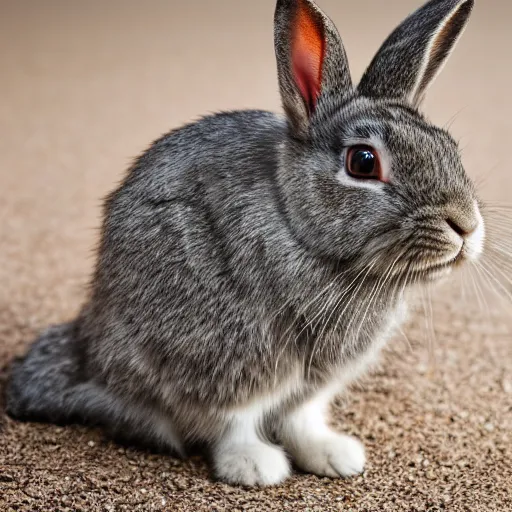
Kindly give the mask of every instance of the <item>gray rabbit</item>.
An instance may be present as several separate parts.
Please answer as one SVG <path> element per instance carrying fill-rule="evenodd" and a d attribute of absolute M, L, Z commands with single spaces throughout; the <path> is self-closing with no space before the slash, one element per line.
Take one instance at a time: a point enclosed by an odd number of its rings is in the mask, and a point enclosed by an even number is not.
<path fill-rule="evenodd" d="M 353 86 L 343 45 L 334 25 L 311 0 L 278 0 L 275 16 L 275 41 L 280 89 L 286 117 L 256 110 L 216 114 L 166 134 L 135 162 L 120 187 L 108 196 L 97 263 L 88 301 L 76 320 L 44 331 L 24 359 L 15 362 L 7 392 L 7 410 L 13 418 L 61 423 L 78 422 L 102 426 L 113 435 L 182 454 L 195 445 L 204 446 L 211 458 L 215 476 L 229 483 L 253 486 L 278 484 L 290 476 L 290 460 L 307 472 L 334 477 L 361 474 L 366 457 L 361 442 L 330 429 L 327 414 L 330 401 L 369 366 L 405 316 L 407 292 L 449 274 L 457 265 L 479 258 L 484 246 L 484 224 L 474 186 L 463 169 L 457 144 L 446 131 L 430 125 L 416 108 L 467 24 L 474 0 L 432 0 L 405 20 L 384 43 L 358 85 Z"/>

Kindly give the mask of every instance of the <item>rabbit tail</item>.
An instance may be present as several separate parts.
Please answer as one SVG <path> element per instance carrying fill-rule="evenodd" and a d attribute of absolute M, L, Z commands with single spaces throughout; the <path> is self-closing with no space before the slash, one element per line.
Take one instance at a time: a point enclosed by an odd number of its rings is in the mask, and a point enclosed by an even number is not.
<path fill-rule="evenodd" d="M 159 412 L 156 408 L 126 400 L 112 393 L 105 387 L 86 377 L 84 370 L 84 355 L 75 339 L 75 322 L 51 327 L 41 334 L 25 357 L 19 359 L 13 364 L 7 388 L 7 413 L 16 420 L 54 423 L 63 425 L 73 423 L 105 427 L 110 435 L 118 440 L 178 454 L 183 453 L 182 445 L 169 418 Z"/>
<path fill-rule="evenodd" d="M 30 421 L 42 421 L 56 423 L 67 423 L 72 421 L 72 417 L 79 409 L 84 412 L 80 407 L 87 398 L 83 396 L 79 398 L 74 391 L 75 387 L 80 384 L 82 371 L 78 353 L 72 341 L 73 339 L 74 323 L 69 323 L 49 328 L 41 334 L 32 346 L 27 355 L 16 360 L 12 366 L 10 379 L 7 388 L 7 413 L 15 419 Z"/>

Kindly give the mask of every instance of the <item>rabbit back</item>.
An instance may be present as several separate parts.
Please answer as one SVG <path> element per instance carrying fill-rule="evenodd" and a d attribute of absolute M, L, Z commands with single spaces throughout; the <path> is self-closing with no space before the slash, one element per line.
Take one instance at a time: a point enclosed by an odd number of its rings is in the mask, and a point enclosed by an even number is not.
<path fill-rule="evenodd" d="M 100 254 L 90 301 L 83 311 L 79 322 L 81 335 L 88 346 L 90 375 L 101 376 L 115 392 L 166 403 L 209 404 L 212 408 L 246 402 L 252 393 L 273 383 L 277 353 L 276 341 L 278 325 L 270 316 L 284 304 L 292 265 L 297 265 L 302 251 L 291 235 L 279 203 L 276 179 L 279 145 L 286 136 L 286 125 L 279 117 L 264 112 L 241 112 L 213 116 L 164 136 L 138 160 L 119 189 L 107 199 Z M 293 364 L 282 377 L 285 381 L 296 369 Z M 286 353 L 281 364 L 287 364 Z"/>

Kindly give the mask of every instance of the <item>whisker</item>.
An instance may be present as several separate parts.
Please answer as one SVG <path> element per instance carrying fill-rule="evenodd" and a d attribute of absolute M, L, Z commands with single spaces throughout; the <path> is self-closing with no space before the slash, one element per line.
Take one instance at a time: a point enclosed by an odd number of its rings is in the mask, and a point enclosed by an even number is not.
<path fill-rule="evenodd" d="M 476 298 L 478 303 L 479 309 L 483 310 L 484 306 L 484 304 L 481 295 L 481 291 L 478 287 L 475 277 L 474 273 L 470 271 L 472 267 L 468 267 L 467 272 L 471 279 Z M 475 266 L 475 268 L 480 268 L 476 266 Z"/>
<path fill-rule="evenodd" d="M 465 110 L 466 110 L 467 106 L 463 107 L 454 114 L 452 116 L 445 124 L 444 127 L 444 129 L 449 131 L 451 128 L 453 124 L 460 114 Z"/>
<path fill-rule="evenodd" d="M 395 286 L 392 292 L 392 301 L 394 302 L 395 298 L 399 294 L 403 294 L 406 288 L 410 283 L 409 279 L 412 273 L 412 267 L 413 266 L 409 265 L 403 278 L 396 281 Z M 396 327 L 402 336 L 405 340 L 408 346 L 410 352 L 412 352 L 413 348 L 411 343 L 408 337 L 402 328 L 401 324 L 399 322 L 395 322 Z"/>
<path fill-rule="evenodd" d="M 429 347 L 429 352 L 432 362 L 435 363 L 435 351 L 434 351 L 436 340 L 436 334 L 433 315 L 433 309 L 431 291 L 431 287 L 429 283 L 425 288 L 428 300 L 427 302 L 428 308 L 428 325 L 430 342 Z"/>
<path fill-rule="evenodd" d="M 336 284 L 336 282 L 346 273 L 342 273 L 339 274 L 329 283 L 312 299 L 304 306 L 299 309 L 296 314 L 296 318 L 290 324 L 290 325 L 281 336 L 279 344 L 284 340 L 286 336 L 292 332 L 296 325 L 299 319 L 307 310 L 311 306 L 316 302 L 332 287 Z M 283 345 L 276 358 L 274 374 L 277 380 L 277 370 L 280 359 L 283 354 L 288 346 L 290 341 L 291 335 L 288 335 L 288 337 Z M 278 315 L 274 315 L 274 319 L 275 317 Z"/>
<path fill-rule="evenodd" d="M 467 283 L 465 279 L 463 279 L 463 274 L 462 272 L 458 272 L 460 286 L 461 294 L 461 300 L 463 303 L 467 303 L 467 291 L 466 289 Z"/>
<path fill-rule="evenodd" d="M 512 242 L 500 241 L 499 241 L 492 239 L 488 240 L 487 249 L 491 249 L 495 248 L 502 252 L 504 254 L 510 256 L 512 249 Z"/>
<path fill-rule="evenodd" d="M 336 303 L 329 316 L 324 323 L 322 330 L 319 336 L 321 338 L 324 334 L 327 327 L 332 317 L 335 313 L 338 307 L 342 301 L 353 288 L 356 284 L 357 280 L 361 275 L 367 268 L 367 271 L 360 284 L 355 291 L 356 294 L 359 289 L 369 273 L 373 268 L 377 262 L 377 258 L 373 258 L 370 266 L 368 268 L 368 265 L 362 269 L 348 286 L 347 289 L 341 295 L 336 302 Z"/>
<path fill-rule="evenodd" d="M 504 234 L 512 231 L 512 220 L 499 218 L 501 219 L 496 218 L 486 215 L 486 230 L 488 235 L 491 234 L 501 240 Z M 509 214 L 512 215 L 512 212 Z"/>
<path fill-rule="evenodd" d="M 474 182 L 477 189 L 481 189 L 487 182 L 492 173 L 502 165 L 501 163 L 498 163 L 492 167 L 484 173 L 482 173 L 474 179 Z"/>
<path fill-rule="evenodd" d="M 480 293 L 482 303 L 484 304 L 483 310 L 485 311 L 489 324 L 492 320 L 491 313 L 488 302 L 483 291 L 482 292 L 482 287 L 481 283 L 486 283 L 484 276 L 479 266 L 473 265 L 475 266 L 470 266 L 468 270 L 471 272 L 476 269 L 476 277 L 479 279 L 475 279 L 476 286 Z"/>
<path fill-rule="evenodd" d="M 512 275 L 512 261 L 505 257 L 507 256 L 500 252 L 488 252 L 486 256 L 485 261 L 493 264 L 501 268 L 505 272 L 510 275 Z"/>
<path fill-rule="evenodd" d="M 367 306 L 364 312 L 360 323 L 355 335 L 353 342 L 357 342 L 359 335 L 361 329 L 367 316 L 370 307 L 386 283 L 392 277 L 392 272 L 400 258 L 405 254 L 408 249 L 408 246 L 401 251 L 397 257 L 389 267 L 386 273 L 379 279 L 371 292 L 369 297 Z M 348 327 L 346 331 L 349 331 L 351 326 L 352 320 Z"/>
<path fill-rule="evenodd" d="M 488 259 L 487 261 L 483 260 L 481 263 L 482 266 L 488 265 L 489 269 L 492 269 L 500 275 L 505 281 L 508 285 L 512 287 L 512 277 L 507 275 L 503 270 L 503 266 L 495 264 L 492 260 Z"/>
<path fill-rule="evenodd" d="M 332 315 L 336 310 L 338 306 L 346 295 L 345 291 L 342 296 L 333 309 L 333 311 L 325 323 L 323 328 L 319 336 L 315 337 L 315 342 L 313 346 L 309 360 L 307 374 L 310 375 L 312 362 L 313 360 L 319 344 L 324 340 L 324 336 L 326 328 L 329 322 Z M 377 263 L 377 258 L 375 257 L 372 264 L 368 268 L 361 281 L 348 301 L 340 315 L 338 319 L 332 332 L 336 332 L 338 324 L 344 313 L 347 309 L 363 285 L 365 280 L 372 270 Z M 357 278 L 361 275 L 362 271 L 360 271 L 347 290 L 347 294 L 350 289 L 351 285 L 356 282 Z"/>
<path fill-rule="evenodd" d="M 484 266 L 484 264 L 477 262 L 475 262 L 483 271 L 498 287 L 498 288 L 502 290 L 508 299 L 512 301 L 512 295 L 502 284 L 490 271 L 489 269 Z"/>
<path fill-rule="evenodd" d="M 486 229 L 487 239 L 495 241 L 509 241 L 508 235 L 512 232 L 512 220 L 504 219 L 495 219 L 487 217 L 486 224 Z M 512 217 L 512 212 L 510 214 Z"/>

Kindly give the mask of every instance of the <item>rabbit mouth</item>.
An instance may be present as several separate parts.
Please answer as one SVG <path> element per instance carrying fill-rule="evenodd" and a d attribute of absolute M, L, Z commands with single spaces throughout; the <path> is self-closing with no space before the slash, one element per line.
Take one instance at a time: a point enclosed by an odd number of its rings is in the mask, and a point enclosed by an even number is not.
<path fill-rule="evenodd" d="M 453 269 L 453 265 L 449 264 L 445 264 L 443 265 L 439 265 L 430 267 L 422 272 L 424 279 L 428 281 L 436 281 L 441 279 L 450 275 Z"/>
<path fill-rule="evenodd" d="M 454 268 L 458 266 L 463 263 L 464 257 L 462 249 L 461 249 L 456 256 L 449 260 L 444 262 L 433 265 L 426 265 L 417 271 L 425 280 L 430 281 L 436 281 L 449 275 L 450 275 Z"/>

